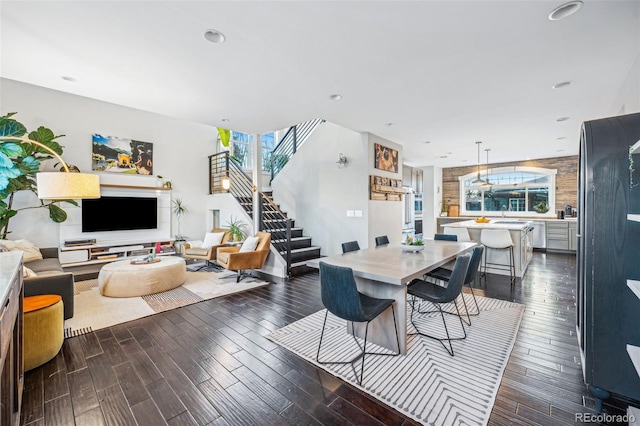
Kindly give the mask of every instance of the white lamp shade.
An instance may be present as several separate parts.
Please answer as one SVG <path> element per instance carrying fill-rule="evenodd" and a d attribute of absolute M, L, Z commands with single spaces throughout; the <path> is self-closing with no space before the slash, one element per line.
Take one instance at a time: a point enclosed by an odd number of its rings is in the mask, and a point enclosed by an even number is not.
<path fill-rule="evenodd" d="M 36 174 L 38 198 L 50 200 L 80 199 L 93 198 L 100 198 L 100 187 L 98 175 L 82 173 L 52 172 L 42 172 Z"/>

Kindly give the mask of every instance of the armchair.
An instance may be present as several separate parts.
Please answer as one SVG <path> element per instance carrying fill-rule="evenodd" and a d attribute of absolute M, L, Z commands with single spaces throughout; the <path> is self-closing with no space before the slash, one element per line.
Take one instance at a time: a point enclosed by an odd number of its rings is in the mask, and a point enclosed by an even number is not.
<path fill-rule="evenodd" d="M 239 282 L 243 276 L 243 270 L 254 269 L 262 269 L 270 249 L 271 233 L 257 232 L 255 236 L 259 238 L 255 251 L 240 252 L 241 247 L 222 247 L 218 248 L 216 262 L 221 266 L 228 270 L 237 271 L 237 277 L 236 282 Z"/>
<path fill-rule="evenodd" d="M 220 244 L 212 246 L 208 248 L 201 248 L 202 242 L 198 241 L 187 242 L 182 245 L 182 254 L 184 258 L 189 259 L 205 260 L 205 264 L 203 267 L 209 266 L 211 261 L 216 260 L 217 254 L 217 249 L 225 246 L 227 242 L 231 240 L 231 235 L 228 229 L 219 228 L 215 228 L 210 231 L 216 233 L 224 232 L 225 233 Z"/>

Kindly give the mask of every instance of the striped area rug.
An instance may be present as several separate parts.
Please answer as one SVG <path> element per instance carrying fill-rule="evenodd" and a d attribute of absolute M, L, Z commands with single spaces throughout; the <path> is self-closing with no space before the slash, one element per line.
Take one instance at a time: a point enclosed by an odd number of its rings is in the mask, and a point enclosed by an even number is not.
<path fill-rule="evenodd" d="M 438 341 L 417 335 L 408 336 L 407 356 L 389 357 L 368 355 L 366 359 L 363 386 L 358 385 L 352 367 L 348 365 L 320 365 L 315 361 L 325 310 L 319 311 L 272 333 L 267 337 L 301 357 L 348 382 L 420 423 L 431 425 L 487 425 L 503 373 L 513 346 L 524 311 L 524 305 L 489 298 L 477 297 L 481 315 L 472 317 L 472 326 L 466 326 L 467 339 L 453 342 L 455 356 L 451 357 Z M 359 352 L 352 337 L 346 333 L 346 321 L 329 314 L 322 348 L 321 359 L 348 359 Z M 440 314 L 414 314 L 414 320 L 420 329 L 439 337 L 445 335 Z M 462 334 L 458 318 L 452 315 L 445 315 L 451 336 L 455 337 Z M 367 348 L 374 352 L 386 350 L 368 343 Z M 470 295 L 465 295 L 468 307 L 474 306 Z M 409 321 L 406 329 L 410 333 L 416 331 Z M 428 303 L 424 302 L 423 310 L 431 309 Z M 408 317 L 412 308 L 408 303 Z M 355 365 L 359 373 L 360 361 Z"/>
<path fill-rule="evenodd" d="M 239 292 L 269 284 L 268 282 L 251 277 L 246 277 L 236 284 L 236 273 L 230 275 L 228 271 L 222 272 L 209 272 L 203 271 L 193 272 L 187 271 L 185 284 L 169 291 L 139 297 L 121 298 L 104 297 L 100 294 L 97 279 L 87 280 L 76 282 L 74 286 L 74 317 L 64 321 L 64 330 L 65 338 L 73 337 L 111 326 L 202 301 Z"/>

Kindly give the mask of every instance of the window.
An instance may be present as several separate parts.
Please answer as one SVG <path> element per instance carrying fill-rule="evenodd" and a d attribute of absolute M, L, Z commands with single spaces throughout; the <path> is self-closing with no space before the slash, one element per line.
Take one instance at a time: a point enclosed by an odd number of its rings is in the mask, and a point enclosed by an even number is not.
<path fill-rule="evenodd" d="M 481 177 L 485 180 L 489 180 L 490 184 L 481 184 L 473 183 L 477 176 L 475 171 L 459 178 L 460 184 L 460 197 L 461 213 L 480 214 L 500 213 L 505 210 L 511 215 L 527 215 L 538 212 L 541 206 L 555 206 L 555 176 L 558 170 L 528 167 L 502 167 L 504 168 L 489 169 L 489 173 L 482 173 Z"/>
<path fill-rule="evenodd" d="M 234 131 L 232 131 L 231 140 L 232 147 L 231 152 L 232 156 L 240 163 L 243 168 L 248 169 L 252 169 L 253 165 L 253 135 Z M 270 171 L 270 164 L 271 154 L 274 147 L 275 137 L 273 132 L 261 135 L 262 155 L 262 170 Z"/>

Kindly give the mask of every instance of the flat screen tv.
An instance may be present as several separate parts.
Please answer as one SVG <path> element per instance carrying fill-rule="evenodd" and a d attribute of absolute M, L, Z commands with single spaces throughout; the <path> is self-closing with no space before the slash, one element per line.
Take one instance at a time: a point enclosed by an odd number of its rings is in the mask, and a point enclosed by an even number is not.
<path fill-rule="evenodd" d="M 157 206 L 158 202 L 157 198 L 131 197 L 102 197 L 97 199 L 86 199 L 82 200 L 82 232 L 120 231 L 125 230 L 157 229 Z"/>

